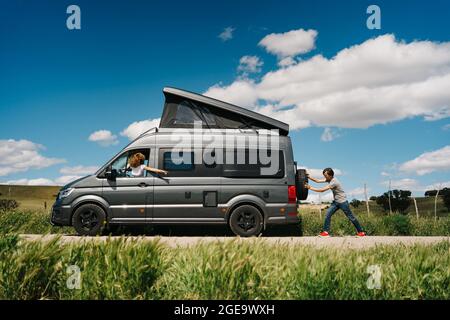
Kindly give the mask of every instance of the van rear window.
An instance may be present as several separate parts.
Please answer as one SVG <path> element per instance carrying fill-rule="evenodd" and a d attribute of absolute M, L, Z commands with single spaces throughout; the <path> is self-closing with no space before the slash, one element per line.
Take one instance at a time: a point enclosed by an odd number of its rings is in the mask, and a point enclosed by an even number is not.
<path fill-rule="evenodd" d="M 240 154 L 245 156 L 245 163 L 242 158 L 240 161 L 236 151 L 234 151 L 234 164 L 230 164 L 226 163 L 223 166 L 223 176 L 233 178 L 282 178 L 285 174 L 284 155 L 282 151 L 273 151 L 278 153 L 278 159 L 276 159 L 277 154 L 275 154 L 273 158 L 274 162 L 272 163 L 265 163 L 260 159 L 256 150 L 251 150 L 252 152 L 249 152 L 249 150 L 246 150 Z M 257 156 L 253 159 L 257 161 L 251 161 L 251 156 L 249 155 L 253 152 L 253 156 Z M 262 169 L 264 168 L 267 170 L 266 172 Z M 271 155 L 269 152 L 269 158 Z"/>

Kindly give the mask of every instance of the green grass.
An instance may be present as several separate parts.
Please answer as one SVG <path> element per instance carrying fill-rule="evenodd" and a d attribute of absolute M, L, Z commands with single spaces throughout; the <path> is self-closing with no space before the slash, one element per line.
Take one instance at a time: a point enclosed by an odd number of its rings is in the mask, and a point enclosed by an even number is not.
<path fill-rule="evenodd" d="M 373 214 L 368 218 L 367 213 L 356 215 L 367 235 L 379 236 L 450 236 L 450 217 L 439 217 L 436 220 L 432 217 L 423 217 L 418 219 L 410 215 L 392 214 L 394 215 L 377 215 Z M 324 211 L 321 218 L 318 212 L 307 212 L 301 211 L 300 215 L 301 219 L 302 235 L 307 236 L 313 236 L 322 231 L 325 215 Z M 341 211 L 337 211 L 332 218 L 331 227 L 331 234 L 337 236 L 352 235 L 356 232 L 354 227 Z"/>
<path fill-rule="evenodd" d="M 74 229 L 70 227 L 55 227 L 50 224 L 50 213 L 42 210 L 23 210 L 19 209 L 10 211 L 4 211 L 0 210 L 0 233 L 4 234 L 9 233 L 31 233 L 35 234 L 58 233 L 74 233 Z"/>
<path fill-rule="evenodd" d="M 381 246 L 365 250 L 347 250 L 332 248 L 320 249 L 308 246 L 292 246 L 261 243 L 256 239 L 251 242 L 240 242 L 233 240 L 216 243 L 202 243 L 186 248 L 170 248 L 155 241 L 121 239 L 95 243 L 61 244 L 57 239 L 47 242 L 20 242 L 15 235 L 1 235 L 0 240 L 0 299 L 450 299 L 450 244 L 446 242 L 428 246 L 419 245 L 409 246 Z M 72 265 L 78 266 L 81 272 L 81 289 L 69 289 L 66 284 L 69 276 L 66 269 Z M 367 282 L 370 275 L 367 268 L 375 264 L 381 272 L 380 289 L 368 289 Z"/>
<path fill-rule="evenodd" d="M 31 186 L 9 185 L 0 185 L 0 199 L 12 199 L 17 200 L 19 204 L 21 209 L 26 210 L 43 210 L 46 204 L 49 211 L 55 200 L 57 193 L 59 192 L 60 186 Z"/>
<path fill-rule="evenodd" d="M 416 200 L 419 213 L 420 217 L 434 217 L 435 197 L 417 197 Z M 437 201 L 437 216 L 448 216 L 449 212 L 445 206 L 443 201 L 442 196 L 438 196 Z M 369 208 L 370 212 L 376 215 L 380 215 L 387 214 L 382 207 L 378 205 L 375 201 L 369 201 Z M 353 212 L 360 215 L 367 215 L 366 206 L 365 202 L 362 202 L 357 208 L 351 207 Z M 407 214 L 415 217 L 416 213 L 414 203 L 411 198 L 411 203 L 406 212 Z"/>
<path fill-rule="evenodd" d="M 357 216 L 368 235 L 379 236 L 450 236 L 450 217 L 439 217 L 436 220 L 431 217 L 425 217 L 417 219 L 414 216 L 395 214 L 391 216 L 387 215 L 371 215 L 369 218 L 366 213 Z M 0 233 L 44 234 L 48 233 L 75 234 L 73 227 L 55 227 L 50 225 L 49 218 L 50 214 L 42 210 L 35 211 L 31 210 L 21 210 L 19 209 L 11 211 L 0 211 Z M 298 232 L 290 233 L 281 233 L 281 235 L 292 235 L 315 236 L 322 230 L 324 215 L 320 216 L 317 212 L 311 211 L 300 211 L 301 224 Z M 331 229 L 331 234 L 337 236 L 351 235 L 355 234 L 355 230 L 353 226 L 347 219 L 342 212 L 338 211 L 332 218 Z M 127 228 L 122 228 L 125 233 L 127 233 Z"/>

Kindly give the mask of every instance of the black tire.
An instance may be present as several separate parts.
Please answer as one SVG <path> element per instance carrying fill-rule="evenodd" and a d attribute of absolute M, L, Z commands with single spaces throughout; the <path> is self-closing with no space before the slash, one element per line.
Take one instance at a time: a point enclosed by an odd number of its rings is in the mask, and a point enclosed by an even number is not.
<path fill-rule="evenodd" d="M 97 205 L 93 204 L 85 204 L 77 208 L 73 215 L 72 220 L 72 224 L 75 229 L 79 235 L 84 236 L 93 236 L 102 234 L 102 232 L 105 226 L 106 219 L 106 215 L 103 209 Z"/>
<path fill-rule="evenodd" d="M 300 200 L 306 200 L 308 196 L 308 190 L 305 186 L 305 183 L 309 182 L 308 181 L 308 179 L 306 175 L 306 170 L 304 169 L 298 169 L 296 175 L 296 183 L 297 199 Z"/>
<path fill-rule="evenodd" d="M 263 227 L 263 217 L 260 211 L 255 207 L 251 205 L 241 205 L 233 210 L 230 217 L 229 222 L 230 228 L 234 234 L 243 237 L 248 237 L 255 236 L 259 235 L 262 231 Z"/>

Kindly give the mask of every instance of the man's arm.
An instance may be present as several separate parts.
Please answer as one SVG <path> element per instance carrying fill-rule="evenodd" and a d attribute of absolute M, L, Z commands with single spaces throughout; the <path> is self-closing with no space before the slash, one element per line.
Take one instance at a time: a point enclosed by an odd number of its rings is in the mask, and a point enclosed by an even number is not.
<path fill-rule="evenodd" d="M 326 179 L 321 180 L 319 179 L 314 178 L 309 175 L 309 173 L 306 173 L 306 174 L 308 178 L 309 179 L 317 183 L 325 183 L 326 181 Z"/>
<path fill-rule="evenodd" d="M 305 184 L 305 187 L 310 190 L 317 192 L 324 192 L 331 189 L 331 187 L 329 185 L 325 187 L 320 189 L 318 188 L 313 187 L 308 184 Z"/>

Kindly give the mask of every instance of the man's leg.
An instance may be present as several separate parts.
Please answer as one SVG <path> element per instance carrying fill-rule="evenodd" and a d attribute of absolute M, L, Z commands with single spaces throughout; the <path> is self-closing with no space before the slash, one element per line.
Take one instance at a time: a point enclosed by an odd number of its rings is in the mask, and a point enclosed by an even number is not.
<path fill-rule="evenodd" d="M 331 222 L 331 218 L 334 213 L 338 210 L 338 207 L 335 201 L 333 201 L 327 211 L 324 224 L 323 231 L 329 232 Z"/>
<path fill-rule="evenodd" d="M 357 230 L 357 232 L 361 232 L 363 231 L 361 226 L 359 222 L 355 216 L 353 214 L 350 208 L 348 201 L 346 201 L 338 204 L 339 206 L 344 212 L 347 217 L 353 224 Z"/>

